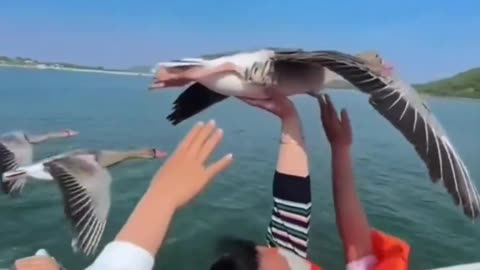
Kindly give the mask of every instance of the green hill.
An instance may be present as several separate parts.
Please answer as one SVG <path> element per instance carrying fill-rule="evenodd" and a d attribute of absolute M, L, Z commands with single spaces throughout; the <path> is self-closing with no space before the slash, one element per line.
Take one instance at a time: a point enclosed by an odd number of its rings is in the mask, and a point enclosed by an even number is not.
<path fill-rule="evenodd" d="M 414 86 L 419 92 L 424 93 L 431 95 L 442 96 L 469 97 L 467 98 L 480 98 L 480 68 L 474 68 L 447 78 L 427 83 L 414 85 Z"/>
<path fill-rule="evenodd" d="M 412 86 L 422 94 L 437 96 L 465 97 L 468 98 L 480 98 L 480 68 L 474 68 L 447 78 L 422 84 L 415 84 Z M 327 88 L 333 89 L 355 89 L 352 85 L 346 82 L 336 82 Z"/>

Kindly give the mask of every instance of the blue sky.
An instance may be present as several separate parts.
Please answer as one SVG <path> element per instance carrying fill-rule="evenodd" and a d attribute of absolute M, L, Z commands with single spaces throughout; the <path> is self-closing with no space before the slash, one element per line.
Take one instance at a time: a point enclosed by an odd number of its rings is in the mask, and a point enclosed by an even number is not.
<path fill-rule="evenodd" d="M 109 67 L 128 67 L 134 65 L 152 64 L 161 60 L 229 50 L 256 48 L 264 46 L 287 47 L 301 47 L 307 49 L 335 49 L 353 53 L 363 50 L 377 49 L 390 63 L 395 65 L 400 75 L 413 83 L 447 76 L 480 64 L 480 0 L 449 1 L 445 0 L 404 0 L 398 1 L 376 0 L 355 0 L 333 1 L 309 0 L 246 0 L 238 1 L 216 0 L 197 0 L 115 1 L 111 0 L 55 1 L 6 0 L 1 3 L 0 30 L 0 55 L 33 57 L 42 60 L 68 61 L 81 64 L 102 65 Z"/>

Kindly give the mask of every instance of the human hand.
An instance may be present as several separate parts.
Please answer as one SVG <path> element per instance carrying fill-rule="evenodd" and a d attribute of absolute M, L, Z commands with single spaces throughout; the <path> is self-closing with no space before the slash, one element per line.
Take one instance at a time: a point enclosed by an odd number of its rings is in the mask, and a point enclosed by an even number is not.
<path fill-rule="evenodd" d="M 215 122 L 212 120 L 207 124 L 197 123 L 179 144 L 174 152 L 161 168 L 157 172 L 152 181 L 152 185 L 165 191 L 169 201 L 176 209 L 181 207 L 186 204 L 202 191 L 213 178 L 228 167 L 232 163 L 233 159 L 232 154 L 228 154 L 207 166 L 206 163 L 223 138 L 223 131 L 216 128 Z"/>
<path fill-rule="evenodd" d="M 328 139 L 333 150 L 334 149 L 345 147 L 350 147 L 352 143 L 352 134 L 349 116 L 345 109 L 342 109 L 341 114 L 341 118 L 339 119 L 335 108 L 328 95 L 323 95 L 325 96 L 318 99 L 320 107 L 321 113 L 321 119 L 327 139 Z"/>
<path fill-rule="evenodd" d="M 286 96 L 274 95 L 271 99 L 265 100 L 256 99 L 242 98 L 238 98 L 248 104 L 255 107 L 262 109 L 271 113 L 277 116 L 281 119 L 292 118 L 297 118 L 297 114 L 294 103 Z"/>
<path fill-rule="evenodd" d="M 43 256 L 35 255 L 37 256 L 32 256 L 16 260 L 13 269 L 16 270 L 59 270 L 63 269 L 61 267 L 52 256 Z"/>

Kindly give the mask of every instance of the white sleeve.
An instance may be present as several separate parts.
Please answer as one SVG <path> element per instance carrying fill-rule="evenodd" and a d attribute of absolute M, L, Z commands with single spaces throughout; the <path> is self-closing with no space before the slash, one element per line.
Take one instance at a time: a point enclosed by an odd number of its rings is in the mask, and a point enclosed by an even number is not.
<path fill-rule="evenodd" d="M 114 241 L 105 246 L 102 251 L 96 259 L 86 270 L 149 270 L 153 269 L 154 263 L 154 259 L 149 252 L 140 247 L 128 242 Z"/>

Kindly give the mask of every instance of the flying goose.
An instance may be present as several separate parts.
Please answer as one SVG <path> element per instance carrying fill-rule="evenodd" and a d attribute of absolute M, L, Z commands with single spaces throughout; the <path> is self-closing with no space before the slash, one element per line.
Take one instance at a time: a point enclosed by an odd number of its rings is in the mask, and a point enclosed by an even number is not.
<path fill-rule="evenodd" d="M 7 171 L 16 169 L 19 166 L 23 166 L 32 163 L 33 157 L 33 145 L 41 143 L 51 139 L 62 138 L 76 136 L 79 132 L 67 129 L 59 132 L 52 132 L 44 134 L 26 134 L 25 132 L 19 131 L 10 132 L 0 135 L 0 175 Z M 11 191 L 12 187 L 7 183 L 2 182 L 0 186 L 3 192 L 13 194 Z"/>
<path fill-rule="evenodd" d="M 95 253 L 105 228 L 110 207 L 110 193 L 111 175 L 107 169 L 129 159 L 160 159 L 165 157 L 167 153 L 154 149 L 146 149 L 126 151 L 92 150 L 86 150 L 80 149 L 54 156 L 27 166 L 19 167 L 15 170 L 3 173 L 3 182 L 19 182 L 12 185 L 20 190 L 25 184 L 26 175 L 38 180 L 55 181 L 59 186 L 63 196 L 65 216 L 71 221 L 74 236 L 72 242 L 72 246 L 75 251 L 79 250 L 88 256 Z"/>
<path fill-rule="evenodd" d="M 161 75 L 169 74 L 164 71 L 171 67 L 174 71 L 182 69 L 184 73 L 190 69 L 203 76 L 191 77 L 199 79 L 183 92 L 175 102 L 174 111 L 169 117 L 175 124 L 230 96 L 253 98 L 268 98 L 268 91 L 274 91 L 286 95 L 305 93 L 318 97 L 322 92 L 322 82 L 325 89 L 331 81 L 343 79 L 370 96 L 369 102 L 372 107 L 392 124 L 413 146 L 428 169 L 431 180 L 435 183 L 441 182 L 453 198 L 455 204 L 461 207 L 465 215 L 475 220 L 480 214 L 480 196 L 463 161 L 448 136 L 427 105 L 412 87 L 391 73 L 392 68 L 386 66 L 381 57 L 377 55 L 373 58 L 360 55 L 356 56 L 332 50 L 311 51 L 295 50 L 263 50 L 254 52 L 235 54 L 209 60 L 191 58 L 157 64 L 160 68 L 156 80 L 150 88 L 154 89 L 168 87 L 168 81 L 163 81 Z M 180 74 L 175 82 L 183 82 Z"/>

